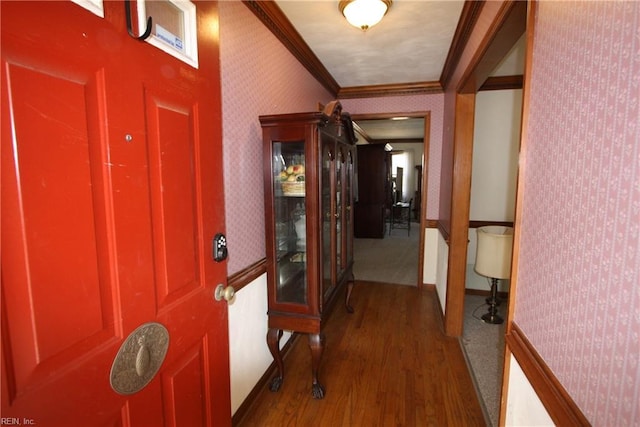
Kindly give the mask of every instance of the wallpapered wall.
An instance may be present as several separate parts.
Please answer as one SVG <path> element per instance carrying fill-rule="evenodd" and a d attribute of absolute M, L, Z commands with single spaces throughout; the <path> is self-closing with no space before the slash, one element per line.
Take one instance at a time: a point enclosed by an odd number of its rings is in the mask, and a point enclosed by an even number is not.
<path fill-rule="evenodd" d="M 387 97 L 355 99 L 347 99 L 341 100 L 344 110 L 352 114 L 399 113 L 430 111 L 430 143 L 428 156 L 429 163 L 427 167 L 428 178 L 426 219 L 438 219 L 440 181 L 442 146 L 442 130 L 444 94 L 435 94 L 433 95 L 422 95 Z"/>
<path fill-rule="evenodd" d="M 640 418 L 640 32 L 640 2 L 563 2 L 541 1 L 536 20 L 524 176 L 524 192 L 515 320 L 593 425 L 621 426 L 638 425 Z"/>
<path fill-rule="evenodd" d="M 242 2 L 221 1 L 219 5 L 220 11 L 220 39 L 223 116 L 223 132 L 226 232 L 229 250 L 228 271 L 229 276 L 265 257 L 262 134 L 258 115 L 316 111 L 318 101 L 325 104 L 333 98 L 308 72 Z"/>

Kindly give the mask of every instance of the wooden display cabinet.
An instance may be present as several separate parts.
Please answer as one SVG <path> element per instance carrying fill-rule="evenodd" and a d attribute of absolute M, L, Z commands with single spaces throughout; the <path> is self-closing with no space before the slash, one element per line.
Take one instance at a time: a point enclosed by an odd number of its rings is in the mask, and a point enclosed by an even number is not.
<path fill-rule="evenodd" d="M 337 100 L 325 106 L 323 112 L 260 116 L 263 131 L 265 215 L 268 295 L 268 324 L 267 343 L 279 371 L 269 384 L 272 391 L 278 391 L 284 378 L 284 367 L 279 348 L 279 341 L 283 330 L 308 334 L 312 360 L 312 396 L 319 399 L 324 398 L 324 388 L 317 379 L 323 348 L 322 326 L 333 304 L 346 285 L 345 306 L 349 312 L 354 312 L 349 303 L 353 282 L 353 223 L 354 173 L 356 160 L 355 139 L 351 119 Z"/>

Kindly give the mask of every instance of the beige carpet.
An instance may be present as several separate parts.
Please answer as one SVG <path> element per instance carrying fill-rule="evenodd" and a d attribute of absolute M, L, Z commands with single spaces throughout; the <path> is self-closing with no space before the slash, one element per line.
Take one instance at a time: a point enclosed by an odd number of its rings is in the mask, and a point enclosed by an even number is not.
<path fill-rule="evenodd" d="M 417 273 L 419 247 L 419 224 L 412 223 L 409 236 L 406 229 L 393 229 L 390 236 L 388 230 L 383 239 L 354 239 L 354 275 L 357 280 L 416 286 L 418 282 Z"/>
<path fill-rule="evenodd" d="M 480 397 L 493 427 L 498 426 L 502 369 L 504 357 L 504 343 L 505 324 L 488 324 L 483 322 L 480 317 L 489 311 L 485 301 L 486 296 L 474 295 L 465 295 L 465 304 L 464 329 L 462 340 L 463 347 L 471 366 L 471 371 L 480 393 Z M 506 317 L 506 302 L 503 301 L 498 308 L 498 313 L 502 318 Z"/>

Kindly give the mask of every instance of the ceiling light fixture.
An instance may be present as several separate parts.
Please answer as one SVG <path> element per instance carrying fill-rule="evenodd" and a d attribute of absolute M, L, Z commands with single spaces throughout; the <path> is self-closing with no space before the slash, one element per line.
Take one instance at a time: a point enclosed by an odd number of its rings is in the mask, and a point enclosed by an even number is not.
<path fill-rule="evenodd" d="M 339 3 L 339 9 L 350 24 L 365 31 L 380 22 L 391 6 L 392 0 L 341 0 Z"/>

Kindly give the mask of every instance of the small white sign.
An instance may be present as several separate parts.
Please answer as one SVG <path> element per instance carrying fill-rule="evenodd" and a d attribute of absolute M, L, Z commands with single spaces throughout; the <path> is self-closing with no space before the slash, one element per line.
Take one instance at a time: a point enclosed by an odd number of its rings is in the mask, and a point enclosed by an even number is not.
<path fill-rule="evenodd" d="M 173 48 L 181 52 L 184 52 L 184 44 L 182 40 L 177 36 L 172 33 L 156 23 L 156 36 L 160 40 L 166 43 Z"/>

